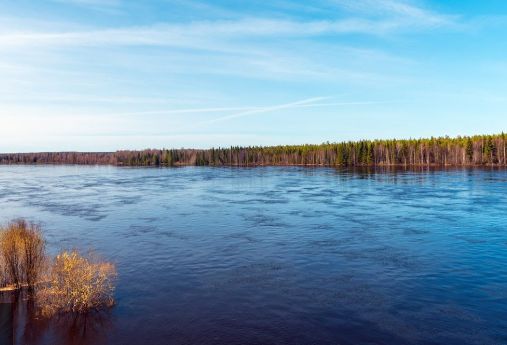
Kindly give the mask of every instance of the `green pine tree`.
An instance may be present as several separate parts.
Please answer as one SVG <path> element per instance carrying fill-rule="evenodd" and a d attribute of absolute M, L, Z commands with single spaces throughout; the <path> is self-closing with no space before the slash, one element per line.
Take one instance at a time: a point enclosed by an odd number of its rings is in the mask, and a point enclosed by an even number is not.
<path fill-rule="evenodd" d="M 494 163 L 494 156 L 495 152 L 491 136 L 488 136 L 486 144 L 484 150 L 484 156 L 488 163 Z"/>
<path fill-rule="evenodd" d="M 473 159 L 473 144 L 471 139 L 469 138 L 468 138 L 465 151 L 466 151 L 466 155 L 470 163 L 472 163 Z"/>

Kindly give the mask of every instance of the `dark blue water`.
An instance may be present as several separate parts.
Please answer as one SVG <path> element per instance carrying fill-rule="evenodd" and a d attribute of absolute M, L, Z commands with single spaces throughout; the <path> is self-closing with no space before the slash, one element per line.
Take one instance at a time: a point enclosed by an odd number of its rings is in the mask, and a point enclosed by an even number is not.
<path fill-rule="evenodd" d="M 63 248 L 89 247 L 116 262 L 120 279 L 116 290 L 117 304 L 105 317 L 86 327 L 65 322 L 33 319 L 29 311 L 19 309 L 17 343 L 134 344 L 409 344 L 507 344 L 507 174 L 505 170 L 431 170 L 425 169 L 389 170 L 282 167 L 254 168 L 218 168 L 196 167 L 165 169 L 59 166 L 0 166 L 0 221 L 23 217 L 42 222 L 51 254 Z"/>

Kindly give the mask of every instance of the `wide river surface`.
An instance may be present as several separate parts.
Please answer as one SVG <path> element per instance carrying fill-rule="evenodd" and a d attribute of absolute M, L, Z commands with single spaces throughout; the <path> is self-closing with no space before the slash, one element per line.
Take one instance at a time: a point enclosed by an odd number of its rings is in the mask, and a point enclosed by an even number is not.
<path fill-rule="evenodd" d="M 115 294 L 117 303 L 110 311 L 85 327 L 61 320 L 43 321 L 18 307 L 15 338 L 18 344 L 384 344 L 507 344 L 507 171 L 494 169 L 369 169 L 281 167 L 237 168 L 188 167 L 180 168 L 129 168 L 86 166 L 0 166 L 0 222 L 21 216 L 42 223 L 51 255 L 64 248 L 91 248 L 116 263 L 119 278 Z"/>

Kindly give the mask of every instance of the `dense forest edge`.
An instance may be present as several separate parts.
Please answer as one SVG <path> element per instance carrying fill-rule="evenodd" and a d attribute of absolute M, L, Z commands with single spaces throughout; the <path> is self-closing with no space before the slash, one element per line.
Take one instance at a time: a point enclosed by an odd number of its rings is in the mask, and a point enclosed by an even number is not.
<path fill-rule="evenodd" d="M 0 154 L 0 164 L 67 164 L 90 165 L 149 166 L 176 166 L 181 165 L 214 166 L 232 165 L 236 166 L 299 165 L 350 166 L 373 165 L 449 165 L 459 166 L 480 165 L 507 165 L 506 155 L 507 147 L 506 135 L 503 133 L 498 135 L 480 135 L 451 138 L 447 136 L 427 139 L 389 140 L 366 140 L 335 143 L 325 143 L 318 145 L 256 146 L 242 147 L 238 146 L 213 148 L 204 150 L 192 149 L 149 149 L 138 151 L 125 150 L 113 152 L 56 152 Z"/>

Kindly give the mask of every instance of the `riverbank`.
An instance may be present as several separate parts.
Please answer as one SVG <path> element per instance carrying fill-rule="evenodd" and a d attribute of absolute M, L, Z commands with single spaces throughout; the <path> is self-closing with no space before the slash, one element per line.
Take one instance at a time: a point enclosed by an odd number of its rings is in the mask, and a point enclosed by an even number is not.
<path fill-rule="evenodd" d="M 127 150 L 112 152 L 60 152 L 16 153 L 0 154 L 0 164 L 66 164 L 89 165 L 146 166 L 185 166 L 189 165 L 204 166 L 401 166 L 460 166 L 507 165 L 507 139 L 503 133 L 494 135 L 459 136 L 455 138 L 443 137 L 425 139 L 385 140 L 367 140 L 332 143 L 276 146 L 220 147 L 203 150 L 199 149 L 165 149 Z"/>

